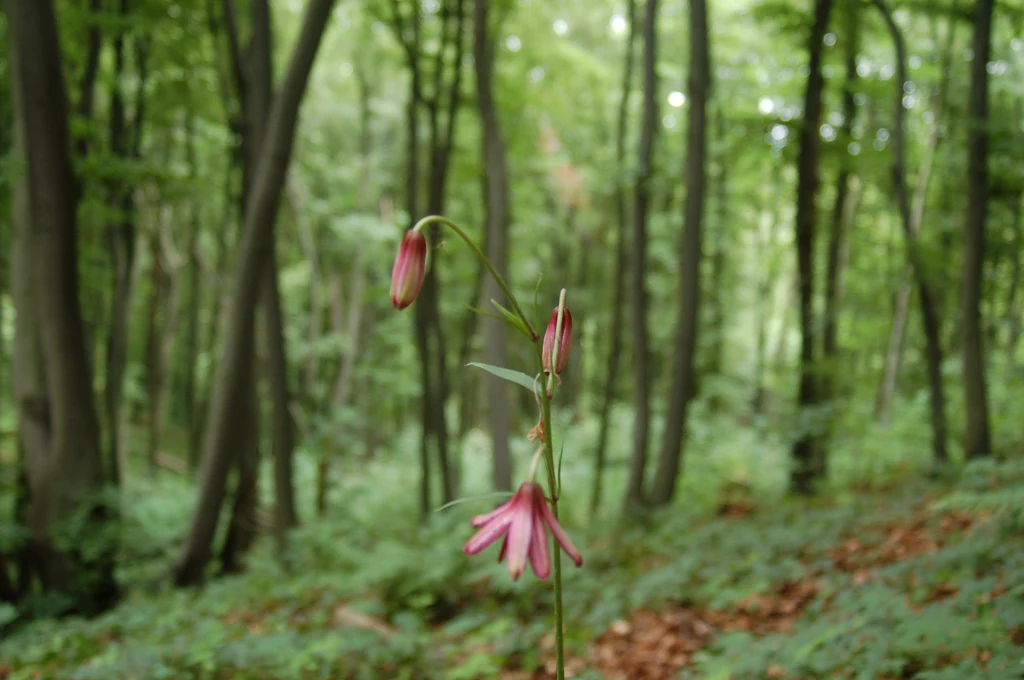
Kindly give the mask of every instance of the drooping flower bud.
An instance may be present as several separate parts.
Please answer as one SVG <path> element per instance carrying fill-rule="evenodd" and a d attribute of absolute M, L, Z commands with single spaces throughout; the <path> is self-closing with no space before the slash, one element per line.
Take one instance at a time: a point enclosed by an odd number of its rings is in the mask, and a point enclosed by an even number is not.
<path fill-rule="evenodd" d="M 555 370 L 556 375 L 560 374 L 566 365 L 572 339 L 572 318 L 569 308 L 565 306 L 563 315 L 561 333 L 558 345 Z M 551 357 L 555 343 L 555 338 L 559 307 L 556 307 L 551 314 L 544 338 L 542 349 L 542 357 L 545 373 L 550 375 L 551 369 Z"/>
<path fill-rule="evenodd" d="M 392 304 L 396 309 L 401 310 L 409 306 L 417 297 L 422 287 L 425 278 L 427 245 L 425 236 L 421 232 L 408 230 L 402 239 L 393 269 L 390 294 Z"/>

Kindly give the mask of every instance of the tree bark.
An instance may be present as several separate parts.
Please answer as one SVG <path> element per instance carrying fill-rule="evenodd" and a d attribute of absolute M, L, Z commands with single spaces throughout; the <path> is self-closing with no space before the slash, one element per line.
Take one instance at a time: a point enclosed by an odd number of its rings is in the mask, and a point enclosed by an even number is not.
<path fill-rule="evenodd" d="M 294 53 L 271 109 L 252 189 L 245 212 L 243 236 L 236 274 L 235 297 L 227 325 L 224 346 L 218 368 L 205 439 L 199 499 L 190 530 L 174 568 L 174 582 L 180 586 L 201 582 L 210 553 L 217 522 L 224 497 L 226 480 L 230 467 L 235 434 L 233 426 L 234 403 L 244 397 L 246 363 L 252 358 L 246 351 L 254 333 L 254 320 L 262 273 L 273 245 L 274 225 L 293 144 L 300 104 L 319 45 L 333 6 L 333 0 L 309 0 Z"/>
<path fill-rule="evenodd" d="M 970 67 L 971 79 L 967 111 L 968 120 L 967 141 L 967 210 L 964 241 L 963 280 L 961 307 L 963 335 L 963 377 L 966 414 L 965 455 L 969 460 L 991 454 L 991 446 L 980 304 L 982 296 L 988 185 L 987 155 L 988 95 L 988 70 L 994 0 L 977 0 L 974 13 L 973 60 Z"/>
<path fill-rule="evenodd" d="M 29 494 L 25 509 L 32 563 L 44 588 L 68 596 L 70 610 L 88 615 L 111 607 L 117 599 L 112 546 L 86 552 L 82 544 L 104 530 L 111 513 L 96 496 L 105 482 L 100 430 L 88 364 L 83 321 L 78 299 L 77 224 L 78 185 L 73 172 L 68 126 L 68 109 L 53 0 L 5 0 L 17 147 L 25 167 L 16 189 L 12 293 L 18 313 L 14 367 L 20 443 L 23 448 Z M 87 519 L 85 527 L 70 534 L 62 524 L 81 511 Z M 59 529 L 64 540 L 54 540 Z"/>
<path fill-rule="evenodd" d="M 804 103 L 804 118 L 799 137 L 797 193 L 796 202 L 796 246 L 797 254 L 801 344 L 798 407 L 801 412 L 813 411 L 817 407 L 819 394 L 815 370 L 814 267 L 814 246 L 820 138 L 819 131 L 822 104 L 821 99 L 823 86 L 822 65 L 822 47 L 831 9 L 831 0 L 815 0 L 814 19 L 809 42 L 809 70 Z M 822 467 L 819 462 L 819 438 L 812 428 L 804 428 L 792 446 L 791 490 L 799 494 L 811 494 L 816 480 L 816 470 Z"/>
<path fill-rule="evenodd" d="M 508 254 L 509 190 L 506 149 L 494 96 L 493 85 L 496 36 L 489 35 L 488 16 L 488 3 L 478 1 L 474 3 L 474 59 L 478 106 L 482 130 L 482 161 L 486 183 L 485 200 L 487 237 L 486 242 L 487 256 L 499 274 L 508 281 Z M 508 442 L 510 425 L 507 381 L 488 377 L 487 382 L 487 418 L 492 440 L 492 483 L 495 490 L 512 490 L 512 462 Z M 504 366 L 506 362 L 505 324 L 497 318 L 485 317 L 482 322 L 484 331 L 484 361 L 492 365 Z M 499 288 L 492 278 L 488 277 L 485 284 L 485 306 L 493 299 L 506 303 Z"/>
<path fill-rule="evenodd" d="M 695 358 L 698 341 L 701 297 L 700 283 L 702 238 L 706 176 L 706 108 L 710 86 L 710 71 L 706 6 L 705 0 L 690 0 L 689 106 L 685 169 L 686 196 L 684 205 L 683 234 L 680 244 L 680 294 L 671 387 L 665 421 L 665 432 L 651 499 L 656 506 L 669 504 L 673 498 L 679 471 L 689 406 L 695 394 Z"/>
<path fill-rule="evenodd" d="M 648 374 L 649 362 L 647 339 L 646 247 L 646 229 L 650 196 L 655 140 L 659 126 L 658 109 L 658 82 L 656 69 L 657 49 L 657 24 L 658 0 L 647 0 L 642 30 L 644 41 L 641 69 L 643 77 L 643 103 L 637 172 L 634 193 L 634 206 L 631 263 L 631 289 L 630 304 L 633 316 L 631 324 L 634 356 L 634 398 L 635 402 L 633 441 L 625 503 L 627 511 L 638 508 L 646 503 L 644 487 L 648 440 L 650 383 Z"/>

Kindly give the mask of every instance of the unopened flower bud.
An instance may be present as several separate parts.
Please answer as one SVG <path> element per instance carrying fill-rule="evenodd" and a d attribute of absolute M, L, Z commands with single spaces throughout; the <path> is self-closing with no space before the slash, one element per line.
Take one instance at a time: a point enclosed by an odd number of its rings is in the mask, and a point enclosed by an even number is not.
<path fill-rule="evenodd" d="M 569 308 L 565 306 L 563 314 L 561 333 L 558 343 L 555 371 L 556 375 L 560 374 L 566 365 L 572 339 L 572 318 Z M 542 350 L 542 357 L 545 373 L 550 375 L 552 354 L 554 347 L 559 308 L 557 306 L 551 314 L 544 338 Z"/>
<path fill-rule="evenodd" d="M 427 245 L 425 236 L 421 232 L 410 230 L 403 236 L 395 262 L 393 270 L 390 294 L 392 304 L 396 309 L 401 310 L 409 306 L 417 297 L 422 287 L 425 278 Z"/>

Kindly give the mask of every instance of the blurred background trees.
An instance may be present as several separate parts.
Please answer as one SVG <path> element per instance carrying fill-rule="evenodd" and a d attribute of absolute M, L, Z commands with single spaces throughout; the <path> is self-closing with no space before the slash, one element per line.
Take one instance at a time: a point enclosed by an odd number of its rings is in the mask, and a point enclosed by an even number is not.
<path fill-rule="evenodd" d="M 0 431 L 0 598 L 20 617 L 104 610 L 140 582 L 194 585 L 217 573 L 241 571 L 266 535 L 283 566 L 298 559 L 288 533 L 388 515 L 409 533 L 446 520 L 435 508 L 462 496 L 510 489 L 527 467 L 536 408 L 529 393 L 465 368 L 469 361 L 529 367 L 498 321 L 473 313 L 501 297 L 460 243 L 443 232 L 430 233 L 432 267 L 415 309 L 396 314 L 385 296 L 394 249 L 403 231 L 425 214 L 442 213 L 467 228 L 543 322 L 566 286 L 577 332 L 561 398 L 568 523 L 595 527 L 732 498 L 820 494 L 901 474 L 947 473 L 969 459 L 1013 456 L 1024 441 L 1020 372 L 1022 211 L 1024 207 L 1024 7 L 1015 2 L 705 1 L 374 0 L 364 3 L 323 0 L 5 0 L 0 25 L 0 198 Z"/>

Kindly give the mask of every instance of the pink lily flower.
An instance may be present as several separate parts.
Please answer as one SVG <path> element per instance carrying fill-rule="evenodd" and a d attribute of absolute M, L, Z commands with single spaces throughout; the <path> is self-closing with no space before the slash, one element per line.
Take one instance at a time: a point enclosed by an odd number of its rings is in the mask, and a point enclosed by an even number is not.
<path fill-rule="evenodd" d="M 401 310 L 411 305 L 418 295 L 421 289 L 425 278 L 426 266 L 427 244 L 425 236 L 420 232 L 409 230 L 403 237 L 393 268 L 390 296 L 392 304 L 396 309 Z"/>
<path fill-rule="evenodd" d="M 471 521 L 472 527 L 480 529 L 466 544 L 464 550 L 469 555 L 477 554 L 504 535 L 504 540 L 498 558 L 500 563 L 507 554 L 509 572 L 513 580 L 517 580 L 524 570 L 528 558 L 537 577 L 545 580 L 550 574 L 550 555 L 546 529 L 550 529 L 561 547 L 578 567 L 582 565 L 583 558 L 560 525 L 549 508 L 540 485 L 532 482 L 524 482 L 509 501 L 487 514 L 473 517 Z"/>

